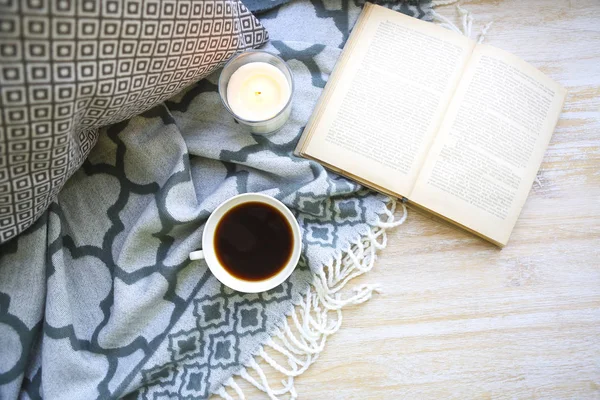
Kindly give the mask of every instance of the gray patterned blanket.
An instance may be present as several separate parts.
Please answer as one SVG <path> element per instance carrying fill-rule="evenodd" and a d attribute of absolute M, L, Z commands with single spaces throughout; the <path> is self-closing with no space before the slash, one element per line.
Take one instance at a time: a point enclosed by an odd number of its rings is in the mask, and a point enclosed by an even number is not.
<path fill-rule="evenodd" d="M 362 6 L 347 0 L 303 0 L 290 3 L 260 15 L 272 39 L 267 49 L 280 55 L 293 68 L 297 90 L 291 119 L 281 131 L 270 137 L 251 136 L 221 107 L 216 85 L 218 72 L 141 115 L 102 130 L 98 143 L 80 170 L 69 180 L 56 201 L 28 231 L 0 248 L 0 399 L 180 398 L 208 398 L 212 392 L 227 398 L 241 390 L 235 379 L 244 379 L 274 398 L 285 395 L 296 398 L 293 377 L 302 373 L 318 356 L 327 336 L 339 328 L 340 319 L 327 318 L 347 304 L 359 303 L 369 298 L 374 287 L 361 286 L 350 297 L 339 297 L 339 291 L 352 278 L 372 268 L 376 248 L 384 247 L 384 230 L 395 224 L 387 199 L 329 172 L 316 163 L 293 156 L 292 151 Z M 241 192 L 262 192 L 280 199 L 293 210 L 303 231 L 304 253 L 298 268 L 286 283 L 266 293 L 247 295 L 229 290 L 212 277 L 203 261 L 188 261 L 188 253 L 200 245 L 204 221 L 220 202 Z M 282 388 L 274 389 L 262 373 L 259 360 L 288 377 Z M 422 18 L 427 17 L 429 3 L 417 5 L 396 4 L 398 10 Z M 269 349 L 287 357 L 284 367 L 269 355 Z"/>

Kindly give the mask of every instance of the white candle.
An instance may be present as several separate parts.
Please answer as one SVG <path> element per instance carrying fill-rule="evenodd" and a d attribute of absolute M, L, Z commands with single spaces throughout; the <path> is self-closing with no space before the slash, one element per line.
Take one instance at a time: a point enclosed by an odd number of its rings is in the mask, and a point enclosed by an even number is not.
<path fill-rule="evenodd" d="M 264 121 L 275 117 L 286 105 L 291 95 L 291 88 L 284 74 L 277 67 L 265 62 L 251 62 L 241 66 L 232 74 L 227 87 L 227 101 L 230 108 L 238 117 L 247 121 Z"/>

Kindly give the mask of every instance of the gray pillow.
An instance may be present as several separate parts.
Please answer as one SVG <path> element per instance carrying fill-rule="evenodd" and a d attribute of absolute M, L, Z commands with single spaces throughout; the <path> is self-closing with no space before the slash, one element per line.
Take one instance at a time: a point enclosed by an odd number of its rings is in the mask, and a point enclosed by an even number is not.
<path fill-rule="evenodd" d="M 7 0 L 0 4 L 0 243 L 7 241 L 31 225 L 45 210 L 68 178 L 82 163 L 97 140 L 99 127 L 127 119 L 148 109 L 218 68 L 237 52 L 260 45 L 268 40 L 268 33 L 239 0 L 199 0 L 183 1 L 137 0 L 83 0 L 75 1 L 53 0 Z"/>

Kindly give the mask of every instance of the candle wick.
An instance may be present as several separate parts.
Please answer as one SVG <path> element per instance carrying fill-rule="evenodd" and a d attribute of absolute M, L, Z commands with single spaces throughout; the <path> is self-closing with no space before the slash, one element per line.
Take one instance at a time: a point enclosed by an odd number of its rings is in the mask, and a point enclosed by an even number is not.
<path fill-rule="evenodd" d="M 259 95 L 263 92 L 258 91 L 254 93 L 257 95 Z"/>

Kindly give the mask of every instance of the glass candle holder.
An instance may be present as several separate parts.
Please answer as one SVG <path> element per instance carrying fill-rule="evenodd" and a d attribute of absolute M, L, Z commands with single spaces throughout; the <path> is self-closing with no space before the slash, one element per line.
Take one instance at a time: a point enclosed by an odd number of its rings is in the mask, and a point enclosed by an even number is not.
<path fill-rule="evenodd" d="M 221 100 L 224 106 L 232 115 L 238 123 L 248 128 L 253 134 L 266 135 L 278 131 L 288 119 L 291 111 L 294 88 L 293 76 L 290 69 L 283 59 L 271 53 L 260 50 L 250 50 L 239 54 L 226 63 L 219 78 L 218 87 Z M 285 94 L 289 88 L 289 98 L 276 105 L 266 104 L 273 107 L 273 110 L 282 109 L 265 118 L 260 117 L 270 113 L 255 112 L 256 120 L 250 111 L 244 115 L 240 115 L 233 110 L 227 95 L 236 95 L 241 73 L 240 68 L 244 66 L 244 72 L 252 74 L 253 68 L 260 70 L 260 76 L 255 83 L 257 87 L 250 90 L 256 90 L 251 94 L 256 97 L 248 100 L 256 100 L 253 105 L 260 110 L 261 100 L 260 96 L 267 96 L 270 94 L 261 92 L 261 84 L 267 84 L 267 89 L 287 84 L 289 87 L 277 87 Z M 229 82 L 233 82 L 237 86 L 229 88 Z M 241 107 L 238 102 L 236 106 L 239 111 Z M 233 75 L 240 70 L 237 78 Z M 248 67 L 249 63 L 257 63 Z M 265 63 L 270 65 L 258 64 L 258 63 Z M 248 80 L 244 83 L 248 85 Z"/>

